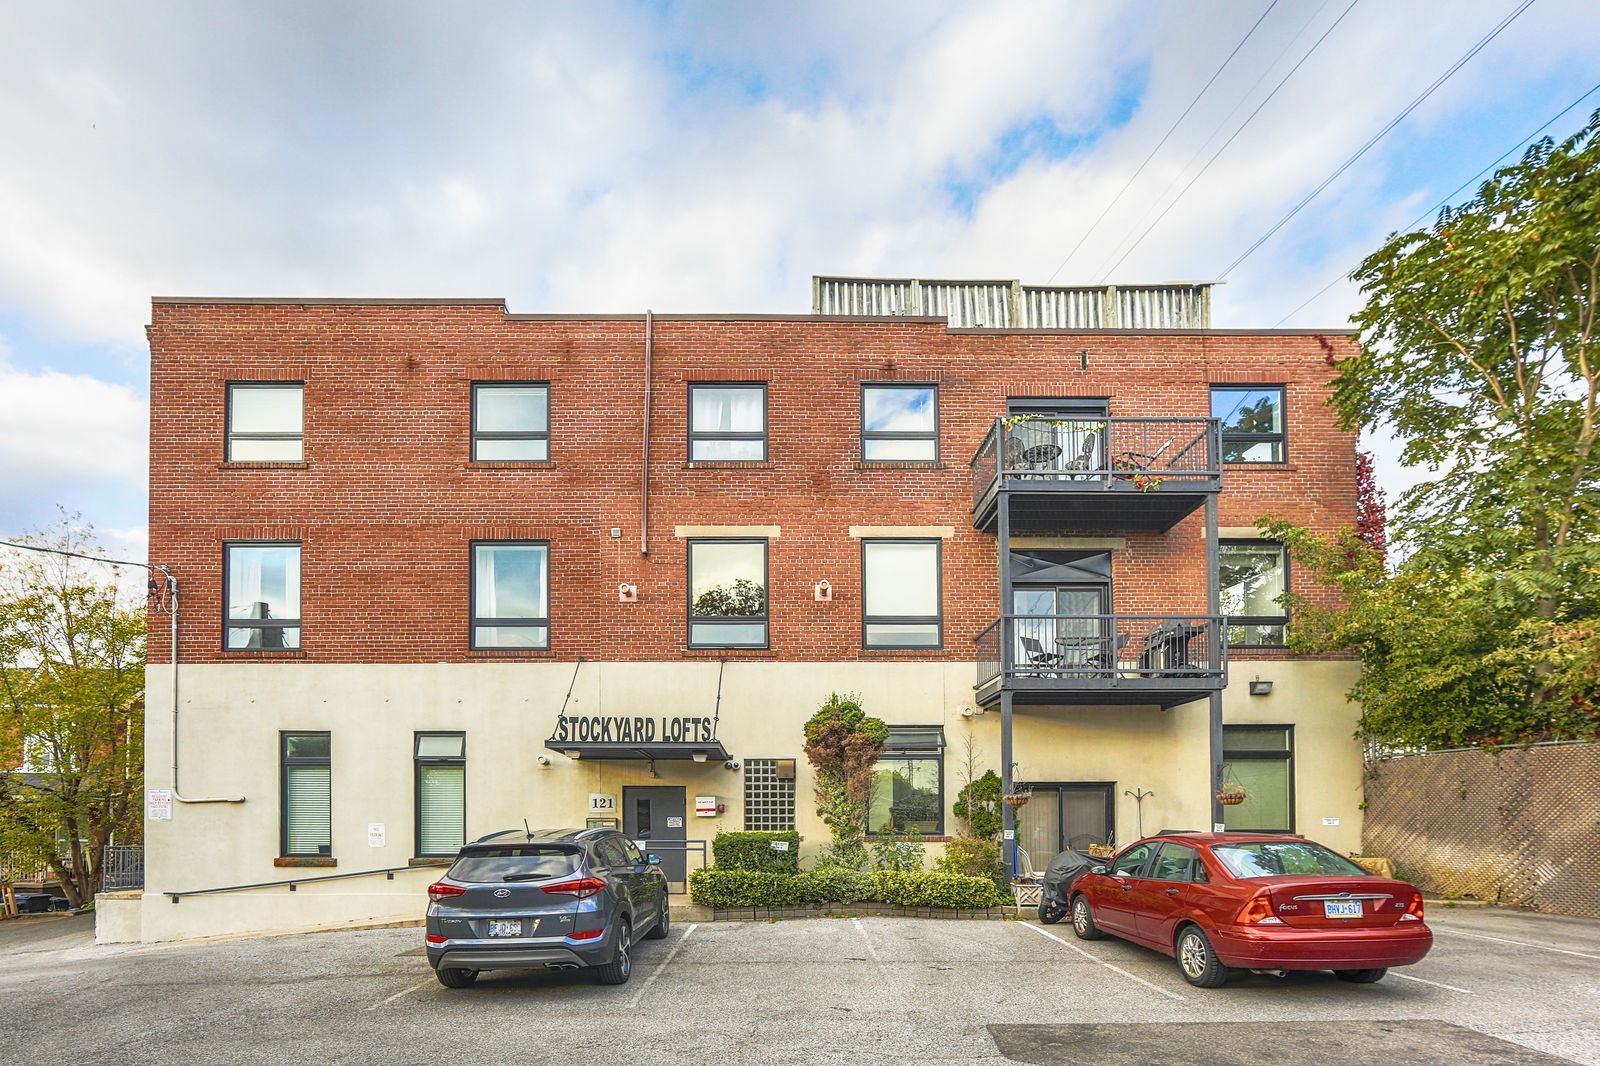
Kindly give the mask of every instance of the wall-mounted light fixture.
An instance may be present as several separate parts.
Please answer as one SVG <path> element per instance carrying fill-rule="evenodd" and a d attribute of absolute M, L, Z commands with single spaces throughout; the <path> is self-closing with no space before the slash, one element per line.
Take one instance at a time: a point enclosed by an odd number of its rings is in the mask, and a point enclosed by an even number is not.
<path fill-rule="evenodd" d="M 563 752 L 569 759 L 578 760 L 581 758 L 581 751 L 577 750 L 567 750 Z"/>
<path fill-rule="evenodd" d="M 1249 693 L 1254 696 L 1265 696 L 1272 692 L 1274 682 L 1270 680 L 1264 680 L 1258 677 L 1254 677 L 1249 683 Z"/>
<path fill-rule="evenodd" d="M 692 758 L 695 763 L 705 763 L 708 757 L 708 753 L 704 751 L 696 751 L 692 753 Z"/>
<path fill-rule="evenodd" d="M 539 766 L 550 766 L 550 758 L 541 755 L 536 759 Z"/>
<path fill-rule="evenodd" d="M 636 585 L 627 583 L 619 583 L 617 587 L 618 597 L 618 602 L 629 603 L 638 602 L 638 590 Z"/>
<path fill-rule="evenodd" d="M 832 591 L 831 584 L 825 579 L 818 581 L 814 586 L 814 600 L 820 602 L 827 602 L 832 600 Z"/>

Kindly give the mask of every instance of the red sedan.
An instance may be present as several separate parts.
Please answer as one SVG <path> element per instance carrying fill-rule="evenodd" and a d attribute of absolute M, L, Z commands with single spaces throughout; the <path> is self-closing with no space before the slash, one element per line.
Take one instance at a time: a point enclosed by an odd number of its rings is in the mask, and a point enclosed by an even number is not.
<path fill-rule="evenodd" d="M 1375 875 L 1325 846 L 1301 838 L 1255 833 L 1172 833 L 1144 839 L 1125 848 L 1106 864 L 1083 874 L 1072 884 L 1069 908 L 1076 936 L 1090 941 L 1111 934 L 1176 957 L 1185 980 L 1199 987 L 1218 987 L 1228 979 L 1230 967 L 1256 971 L 1331 970 L 1342 980 L 1366 984 L 1380 980 L 1390 967 L 1415 964 L 1431 950 L 1432 934 L 1425 923 L 1421 893 L 1409 883 Z"/>

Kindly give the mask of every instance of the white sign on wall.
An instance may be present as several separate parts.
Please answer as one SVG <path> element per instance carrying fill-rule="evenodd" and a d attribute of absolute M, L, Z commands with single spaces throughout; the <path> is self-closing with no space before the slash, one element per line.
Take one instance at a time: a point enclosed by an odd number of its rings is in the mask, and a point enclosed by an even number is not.
<path fill-rule="evenodd" d="M 172 808 L 172 789 L 147 789 L 146 794 L 146 804 L 147 820 L 153 821 L 162 820 L 171 820 Z"/>
<path fill-rule="evenodd" d="M 595 793 L 589 795 L 589 813 L 594 814 L 601 814 L 614 815 L 617 810 L 617 796 L 613 794 L 603 794 Z"/>
<path fill-rule="evenodd" d="M 675 828 L 681 829 L 684 825 L 684 819 L 681 817 L 675 817 L 669 816 L 666 820 L 666 827 L 670 829 Z"/>
<path fill-rule="evenodd" d="M 786 852 L 790 850 L 790 842 L 786 840 L 770 840 L 770 846 L 774 851 Z"/>
<path fill-rule="evenodd" d="M 1326 826 L 1335 827 L 1340 825 L 1341 821 L 1339 817 L 1322 817 L 1322 825 Z"/>
<path fill-rule="evenodd" d="M 367 840 L 370 847 L 380 848 L 385 846 L 385 823 L 369 823 L 367 829 Z"/>

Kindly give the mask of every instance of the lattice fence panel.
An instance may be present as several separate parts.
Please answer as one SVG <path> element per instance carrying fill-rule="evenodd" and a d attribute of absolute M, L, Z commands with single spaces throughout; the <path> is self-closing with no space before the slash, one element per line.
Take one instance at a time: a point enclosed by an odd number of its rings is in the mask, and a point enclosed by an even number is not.
<path fill-rule="evenodd" d="M 1555 913 L 1600 917 L 1600 744 L 1579 743 L 1486 751 L 1452 751 L 1403 756 L 1379 761 L 1367 783 L 1366 853 L 1394 858 L 1407 878 L 1430 892 L 1503 902 Z"/>

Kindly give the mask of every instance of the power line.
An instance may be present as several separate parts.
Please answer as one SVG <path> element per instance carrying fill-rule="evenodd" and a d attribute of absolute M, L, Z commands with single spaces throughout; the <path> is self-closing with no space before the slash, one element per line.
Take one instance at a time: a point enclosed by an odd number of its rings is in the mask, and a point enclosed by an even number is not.
<path fill-rule="evenodd" d="M 1099 281 L 1103 282 L 1143 241 L 1242 133 L 1301 67 L 1317 50 L 1361 0 L 1351 0 L 1351 2 L 1294 65 L 1217 151 L 1188 182 L 1178 194 L 1146 229 L 1142 232 L 1119 258 L 1103 271 Z"/>
<path fill-rule="evenodd" d="M 1218 275 L 1219 280 L 1227 278 L 1231 272 L 1247 259 L 1390 132 L 1533 4 L 1535 0 L 1524 0 L 1487 34 L 1454 63 L 1404 109 L 1375 134 L 1320 184 L 1303 198 L 1297 204 Z"/>
<path fill-rule="evenodd" d="M 1047 279 L 1047 284 L 1055 279 L 1123 197 L 1158 153 L 1265 20 L 1277 6 L 1280 0 L 1273 0 L 1175 121 L 1130 177 Z"/>
<path fill-rule="evenodd" d="M 1448 205 L 1452 198 L 1473 184 L 1525 145 L 1537 138 L 1549 128 L 1595 93 L 1600 91 L 1600 83 L 1597 83 L 1548 120 L 1531 134 L 1525 136 L 1476 174 L 1450 192 L 1438 203 L 1425 211 L 1401 229 L 1410 231 L 1439 210 Z M 1323 295 L 1335 285 L 1349 276 L 1348 272 L 1341 272 L 1315 293 L 1275 322 L 1273 328 L 1278 327 Z"/>
<path fill-rule="evenodd" d="M 166 574 L 167 567 L 145 563 L 112 559 L 64 550 L 8 541 L 0 541 L 0 546 L 23 550 L 52 554 L 111 564 L 138 567 L 150 570 L 158 570 Z"/>

